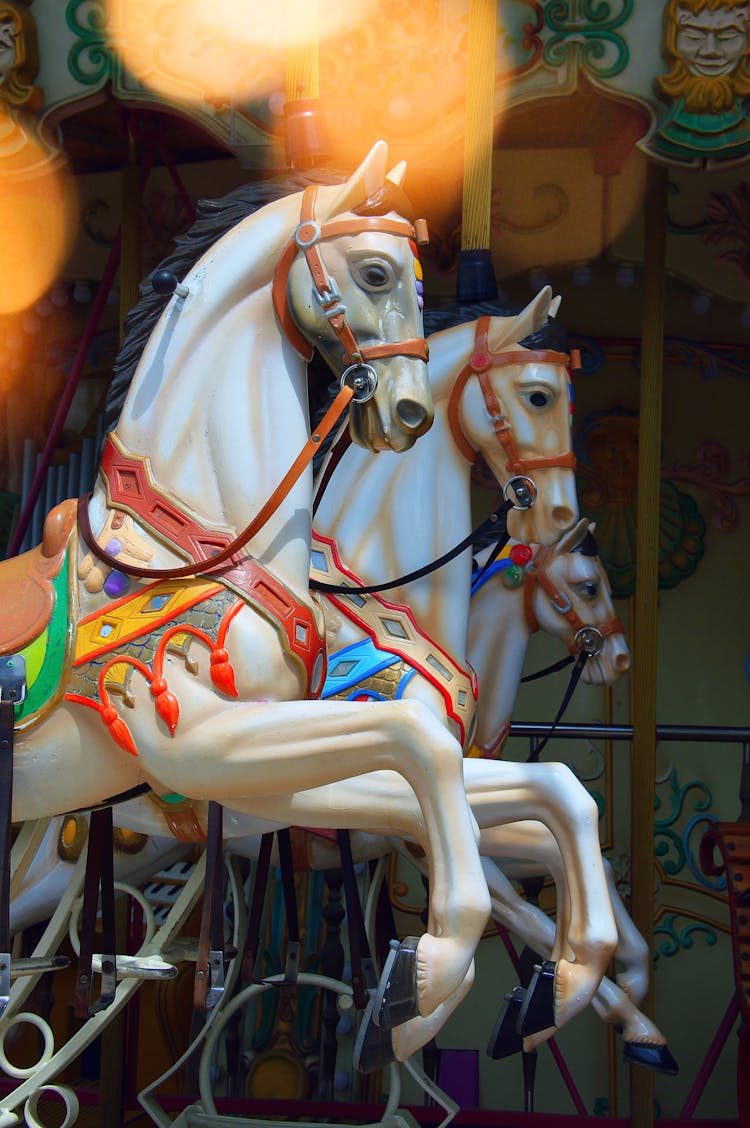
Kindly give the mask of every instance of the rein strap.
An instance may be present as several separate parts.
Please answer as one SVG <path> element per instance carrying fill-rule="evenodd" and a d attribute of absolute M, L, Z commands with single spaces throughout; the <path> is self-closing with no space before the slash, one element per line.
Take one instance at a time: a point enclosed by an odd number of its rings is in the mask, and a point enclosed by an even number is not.
<path fill-rule="evenodd" d="M 320 445 L 334 427 L 351 400 L 354 392 L 348 385 L 344 385 L 316 429 L 310 437 L 276 489 L 245 529 L 228 545 L 213 555 L 177 568 L 155 569 L 129 565 L 116 561 L 101 548 L 95 538 L 89 521 L 88 506 L 91 495 L 80 497 L 78 504 L 78 520 L 81 537 L 92 554 L 111 568 L 132 577 L 151 579 L 171 579 L 198 575 L 212 571 L 229 561 L 261 530 L 291 490 L 313 458 Z M 196 553 L 201 552 L 200 546 L 196 546 Z M 139 520 L 144 521 L 144 516 L 139 514 Z"/>

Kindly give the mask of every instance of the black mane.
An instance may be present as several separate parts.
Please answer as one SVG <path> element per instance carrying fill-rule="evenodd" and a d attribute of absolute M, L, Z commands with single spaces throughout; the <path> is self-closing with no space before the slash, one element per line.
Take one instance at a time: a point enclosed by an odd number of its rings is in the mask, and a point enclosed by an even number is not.
<path fill-rule="evenodd" d="M 175 239 L 174 250 L 153 271 L 169 270 L 180 282 L 204 253 L 224 234 L 246 217 L 273 201 L 302 190 L 315 179 L 315 183 L 339 183 L 343 178 L 337 174 L 303 173 L 290 172 L 285 176 L 242 186 L 215 200 L 200 200 L 197 205 L 197 218 L 189 230 Z M 124 323 L 124 339 L 113 368 L 113 373 L 104 406 L 104 435 L 115 426 L 143 350 L 168 299 L 153 290 L 150 274 L 139 286 L 140 298 L 128 313 Z"/>

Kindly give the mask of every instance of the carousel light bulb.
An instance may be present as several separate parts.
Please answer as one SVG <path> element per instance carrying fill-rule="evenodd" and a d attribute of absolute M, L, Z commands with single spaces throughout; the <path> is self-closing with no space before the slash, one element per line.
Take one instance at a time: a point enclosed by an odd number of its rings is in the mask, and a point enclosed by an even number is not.
<path fill-rule="evenodd" d="M 61 308 L 68 304 L 69 298 L 68 288 L 65 283 L 60 283 L 56 284 L 52 289 L 50 295 L 50 299 L 53 305 Z"/>
<path fill-rule="evenodd" d="M 691 308 L 693 312 L 701 316 L 706 314 L 711 307 L 711 295 L 704 291 L 694 294 L 691 300 Z"/>
<path fill-rule="evenodd" d="M 615 279 L 618 286 L 622 288 L 628 288 L 633 286 L 635 281 L 635 269 L 632 264 L 624 263 L 618 266 L 615 276 Z"/>
<path fill-rule="evenodd" d="M 41 325 L 39 318 L 29 311 L 24 318 L 22 324 L 24 332 L 31 335 L 35 335 L 39 332 Z"/>
<path fill-rule="evenodd" d="M 73 291 L 73 299 L 79 304 L 87 304 L 91 299 L 91 288 L 87 281 L 80 280 L 75 283 Z"/>
<path fill-rule="evenodd" d="M 115 307 L 119 305 L 120 295 L 119 286 L 113 285 L 110 290 L 106 300 L 106 305 L 110 307 Z"/>
<path fill-rule="evenodd" d="M 53 306 L 50 298 L 45 295 L 36 302 L 34 308 L 36 313 L 41 317 L 48 317 L 53 311 Z"/>
<path fill-rule="evenodd" d="M 575 284 L 581 286 L 586 286 L 590 284 L 592 280 L 592 272 L 590 267 L 586 264 L 582 264 L 574 268 L 572 277 Z"/>

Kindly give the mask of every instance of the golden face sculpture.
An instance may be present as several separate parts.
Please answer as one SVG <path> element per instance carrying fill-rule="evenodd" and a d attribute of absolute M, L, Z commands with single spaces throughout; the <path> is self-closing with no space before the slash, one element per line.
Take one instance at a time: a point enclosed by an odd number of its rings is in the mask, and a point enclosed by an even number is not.
<path fill-rule="evenodd" d="M 709 77 L 719 77 L 732 74 L 739 66 L 748 50 L 748 14 L 750 10 L 746 4 L 733 8 L 722 7 L 712 11 L 706 8 L 701 12 L 696 12 L 681 4 L 677 9 L 676 48 L 678 54 L 691 74 Z"/>
<path fill-rule="evenodd" d="M 657 81 L 662 93 L 672 100 L 683 99 L 688 111 L 700 113 L 719 113 L 731 107 L 735 101 L 750 93 L 750 0 L 669 0 L 665 12 L 665 27 L 663 53 L 671 70 Z"/>
<path fill-rule="evenodd" d="M 26 3 L 21 0 L 0 0 L 0 100 L 12 106 L 23 106 L 35 110 L 41 102 L 41 89 L 33 84 L 38 68 L 36 25 Z"/>

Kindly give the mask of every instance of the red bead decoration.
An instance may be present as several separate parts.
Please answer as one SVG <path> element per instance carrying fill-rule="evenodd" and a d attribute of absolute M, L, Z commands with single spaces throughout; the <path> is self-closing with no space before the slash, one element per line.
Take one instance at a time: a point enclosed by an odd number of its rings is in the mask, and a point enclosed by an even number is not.
<path fill-rule="evenodd" d="M 509 556 L 513 563 L 522 567 L 529 563 L 533 556 L 533 550 L 527 545 L 523 544 L 513 545 L 509 553 Z"/>

